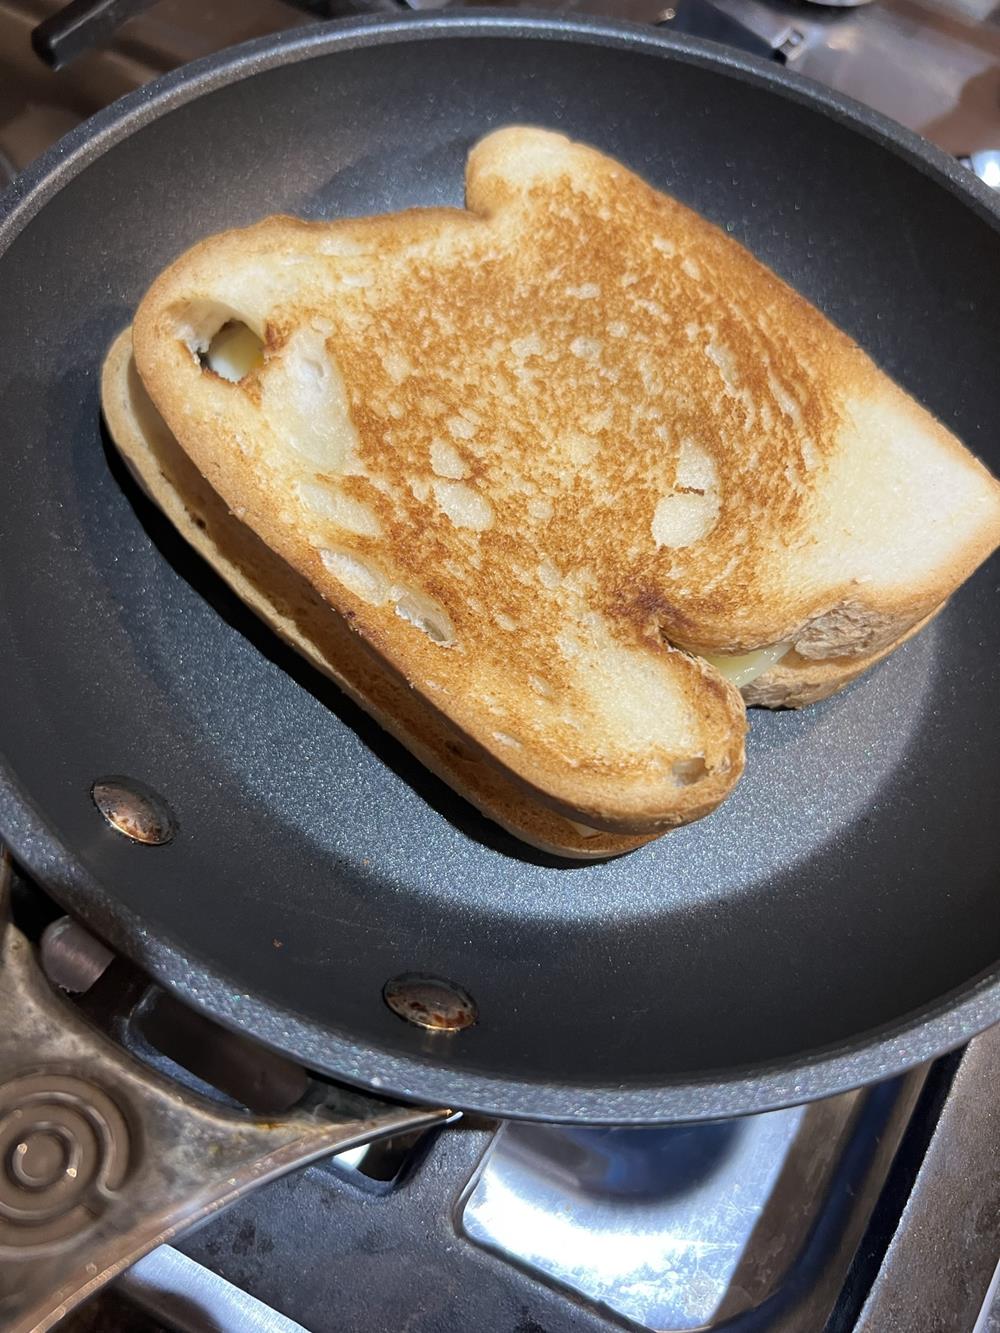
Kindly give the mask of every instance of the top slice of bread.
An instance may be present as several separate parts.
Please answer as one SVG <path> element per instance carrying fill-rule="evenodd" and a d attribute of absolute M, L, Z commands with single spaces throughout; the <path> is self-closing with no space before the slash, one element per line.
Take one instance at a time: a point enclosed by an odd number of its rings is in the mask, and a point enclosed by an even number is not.
<path fill-rule="evenodd" d="M 149 289 L 133 323 L 136 364 L 150 396 L 183 449 L 233 512 L 313 586 L 419 694 L 482 751 L 551 808 L 609 830 L 653 832 L 708 812 L 726 795 L 742 771 L 744 716 L 739 694 L 691 651 L 732 653 L 788 642 L 802 659 L 873 656 L 933 611 L 1000 541 L 1000 486 L 943 427 L 893 385 L 849 340 L 730 238 L 601 154 L 546 131 L 512 128 L 488 136 L 470 154 L 466 210 L 429 210 L 325 225 L 280 218 L 206 240 L 183 256 Z M 267 344 L 263 364 L 233 384 L 204 368 L 203 353 L 226 322 L 243 321 Z"/>
<path fill-rule="evenodd" d="M 239 521 L 235 519 L 177 443 L 152 405 L 134 366 L 130 327 L 117 337 L 104 360 L 101 385 L 102 408 L 109 433 L 134 480 L 182 536 L 258 617 L 413 753 L 422 764 L 504 829 L 540 850 L 566 858 L 588 860 L 618 855 L 642 844 L 644 837 L 595 831 L 535 803 L 493 764 L 476 761 L 444 718 L 426 708 L 404 679 L 377 662 L 366 644 L 305 580 Z"/>

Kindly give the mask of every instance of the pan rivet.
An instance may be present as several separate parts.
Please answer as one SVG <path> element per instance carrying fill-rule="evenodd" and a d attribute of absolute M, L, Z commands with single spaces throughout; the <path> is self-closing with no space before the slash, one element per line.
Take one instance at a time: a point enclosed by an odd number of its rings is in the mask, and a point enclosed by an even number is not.
<path fill-rule="evenodd" d="M 141 782 L 120 776 L 113 776 L 97 780 L 91 788 L 91 795 L 96 807 L 114 829 L 133 841 L 148 845 L 160 845 L 170 842 L 176 831 L 177 825 L 168 805 L 158 794 Z"/>
<path fill-rule="evenodd" d="M 454 1032 L 471 1026 L 477 1021 L 477 1006 L 469 994 L 457 984 L 436 976 L 424 973 L 405 973 L 391 979 L 384 987 L 383 996 L 390 1009 L 404 1020 L 429 1031 Z"/>
<path fill-rule="evenodd" d="M 668 7 L 663 9 L 659 12 L 655 21 L 657 23 L 668 23 L 676 18 L 676 8 L 672 7 Z"/>

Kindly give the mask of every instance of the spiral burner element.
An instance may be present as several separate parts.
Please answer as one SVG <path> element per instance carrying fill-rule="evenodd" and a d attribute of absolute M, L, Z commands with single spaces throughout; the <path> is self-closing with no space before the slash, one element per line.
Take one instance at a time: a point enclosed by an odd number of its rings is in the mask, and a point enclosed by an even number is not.
<path fill-rule="evenodd" d="M 38 1074 L 8 1082 L 0 1090 L 0 1248 L 32 1249 L 74 1239 L 93 1224 L 104 1211 L 127 1174 L 130 1155 L 130 1135 L 125 1117 L 107 1093 L 82 1079 L 59 1074 Z"/>

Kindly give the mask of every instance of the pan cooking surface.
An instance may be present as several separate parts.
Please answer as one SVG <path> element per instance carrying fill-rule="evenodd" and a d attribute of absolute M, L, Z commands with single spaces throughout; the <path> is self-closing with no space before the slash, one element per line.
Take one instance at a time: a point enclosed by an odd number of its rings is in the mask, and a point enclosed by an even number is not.
<path fill-rule="evenodd" d="M 25 813 L 7 792 L 0 809 L 15 848 L 64 901 L 203 1005 L 344 1076 L 512 1113 L 646 1119 L 744 1109 L 886 1072 L 998 1016 L 987 976 L 961 1013 L 865 1052 L 860 1035 L 894 1027 L 994 968 L 999 954 L 1000 775 L 998 563 L 983 569 L 929 629 L 844 694 L 801 714 L 752 712 L 747 772 L 735 795 L 712 817 L 619 860 L 579 868 L 527 853 L 450 793 L 258 624 L 144 501 L 110 456 L 99 425 L 97 372 L 105 350 L 154 274 L 200 236 L 280 210 L 323 218 L 461 201 L 465 153 L 491 127 L 520 120 L 564 130 L 609 152 L 718 222 L 819 305 L 997 469 L 999 290 L 996 220 L 937 175 L 744 69 L 636 34 L 607 45 L 607 25 L 576 25 L 577 41 L 542 23 L 517 40 L 512 19 L 423 24 L 416 55 L 403 25 L 362 25 L 283 43 L 307 59 L 277 65 L 245 56 L 242 77 L 155 118 L 135 110 L 135 131 L 77 173 L 24 228 L 0 263 L 0 379 L 6 495 L 0 514 L 0 638 L 5 656 L 0 728 L 8 772 L 36 813 Z M 479 1026 L 443 1039 L 404 1025 L 380 1001 L 386 979 L 415 970 L 456 980 L 479 1004 Z M 93 779 L 114 773 L 141 779 L 170 802 L 180 824 L 176 839 L 159 849 L 129 846 L 106 826 L 87 796 Z M 832 1046 L 852 1048 L 831 1073 L 810 1075 L 805 1058 Z M 40 810 L 62 851 L 41 835 Z"/>

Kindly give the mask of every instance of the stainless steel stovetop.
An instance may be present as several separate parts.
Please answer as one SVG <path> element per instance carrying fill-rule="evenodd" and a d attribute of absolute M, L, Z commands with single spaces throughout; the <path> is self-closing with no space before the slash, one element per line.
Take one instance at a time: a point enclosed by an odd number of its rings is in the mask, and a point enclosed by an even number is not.
<path fill-rule="evenodd" d="M 157 1250 L 72 1320 L 73 1329 L 117 1333 L 163 1330 L 340 1333 L 391 1328 L 416 1333 L 558 1333 L 628 1327 L 661 1331 L 724 1328 L 742 1333 L 1000 1333 L 993 1281 L 1000 1245 L 1000 1038 L 997 1028 L 958 1053 L 879 1087 L 799 1108 L 700 1127 L 594 1130 L 474 1121 L 334 1159 L 266 1187 L 173 1248 Z M 856 9 L 819 8 L 790 0 L 715 0 L 715 10 L 740 27 L 748 43 L 889 114 L 959 156 L 1000 147 L 1000 4 L 995 0 L 886 0 Z M 307 6 L 272 0 L 162 0 L 113 39 L 53 74 L 31 52 L 30 30 L 56 3 L 0 0 L 0 182 L 86 115 L 177 64 L 249 37 L 308 21 Z M 131 1048 L 183 1078 L 178 1060 L 202 1068 L 225 1036 L 202 1021 L 197 1029 L 148 994 L 122 996 L 112 1025 Z M 585 0 L 559 6 L 672 25 L 689 21 L 692 10 L 660 0 Z M 38 889 L 22 886 L 22 914 L 40 926 L 52 912 Z M 79 966 L 79 958 L 59 959 L 58 931 L 49 967 Z M 413 0 L 413 8 L 445 7 Z"/>

